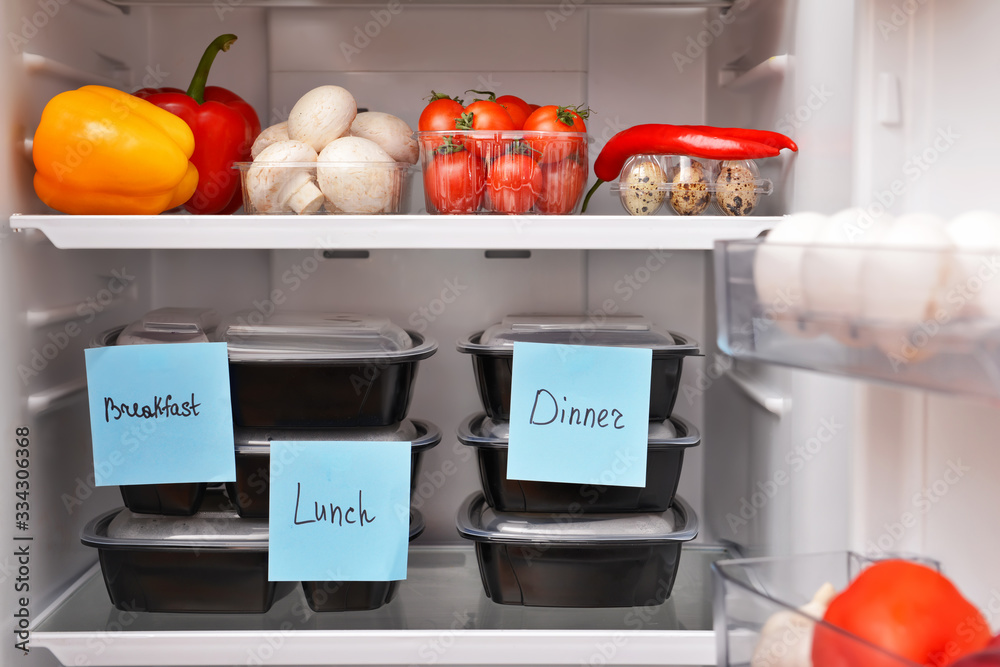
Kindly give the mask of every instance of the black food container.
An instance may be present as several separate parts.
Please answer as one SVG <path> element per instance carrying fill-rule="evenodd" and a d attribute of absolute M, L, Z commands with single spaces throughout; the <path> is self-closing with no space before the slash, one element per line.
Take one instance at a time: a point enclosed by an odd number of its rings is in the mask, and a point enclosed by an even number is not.
<path fill-rule="evenodd" d="M 459 510 L 456 527 L 461 536 L 474 541 L 479 568 L 487 596 L 497 603 L 530 606 L 572 607 L 610 607 L 649 606 L 662 603 L 670 596 L 679 564 L 682 544 L 695 538 L 698 532 L 698 521 L 691 507 L 678 495 L 669 511 L 661 513 L 636 513 L 589 515 L 585 516 L 505 513 L 489 508 L 482 494 L 477 493 L 467 499 Z"/>
<path fill-rule="evenodd" d="M 272 429 L 235 427 L 236 482 L 227 483 L 227 490 L 241 517 L 268 517 L 269 509 L 270 446 L 271 441 L 327 441 L 335 445 L 336 441 L 382 441 L 411 442 L 411 494 L 415 486 L 423 454 L 441 441 L 441 432 L 435 425 L 426 421 L 408 419 L 395 425 L 384 427 L 345 429 Z"/>
<path fill-rule="evenodd" d="M 121 345 L 210 342 L 210 337 L 217 327 L 217 318 L 213 310 L 189 308 L 163 308 L 150 312 L 128 326 L 115 328 L 100 335 L 95 345 L 99 347 Z M 188 516 L 193 515 L 200 507 L 206 491 L 206 483 L 175 483 L 171 484 L 156 484 L 124 485 L 119 487 L 125 505 L 131 512 Z"/>
<path fill-rule="evenodd" d="M 681 472 L 685 450 L 700 443 L 700 433 L 692 424 L 677 416 L 661 422 L 649 422 L 645 487 L 635 487 L 561 483 L 508 479 L 507 473 L 509 423 L 493 420 L 483 413 L 477 413 L 464 420 L 458 428 L 458 439 L 462 444 L 475 448 L 481 481 L 486 501 L 492 508 L 505 512 L 550 512 L 573 513 L 622 512 L 665 512 L 674 500 Z"/>
<path fill-rule="evenodd" d="M 392 601 L 399 587 L 399 581 L 380 581 L 376 582 L 366 581 L 304 581 L 302 585 L 308 605 L 315 612 L 365 611 L 377 609 Z M 425 529 L 424 519 L 418 510 L 411 509 L 409 539 L 412 543 Z"/>
<path fill-rule="evenodd" d="M 407 415 L 419 361 L 434 355 L 438 344 L 418 334 L 404 330 L 386 319 L 365 316 L 310 313 L 277 313 L 266 318 L 256 310 L 233 316 L 219 326 L 217 337 L 228 344 L 234 422 L 236 426 L 258 427 L 326 428 L 387 426 L 402 421 Z"/>
<path fill-rule="evenodd" d="M 487 415 L 496 420 L 509 420 L 514 342 L 530 342 L 555 344 L 645 348 L 652 349 L 649 420 L 662 421 L 670 418 L 679 388 L 684 357 L 700 354 L 697 342 L 683 335 L 657 328 L 644 318 L 627 316 L 605 318 L 598 324 L 591 317 L 535 316 L 508 316 L 500 323 L 458 342 L 457 350 L 471 355 L 479 394 Z"/>
<path fill-rule="evenodd" d="M 112 603 L 119 609 L 131 611 L 175 612 L 264 613 L 271 607 L 276 591 L 276 584 L 268 581 L 268 520 L 241 519 L 231 507 L 227 507 L 222 496 L 212 496 L 220 502 L 206 501 L 206 506 L 221 508 L 201 511 L 189 518 L 134 513 L 126 509 L 113 510 L 93 519 L 84 528 L 81 541 L 84 545 L 97 548 L 104 578 Z"/>

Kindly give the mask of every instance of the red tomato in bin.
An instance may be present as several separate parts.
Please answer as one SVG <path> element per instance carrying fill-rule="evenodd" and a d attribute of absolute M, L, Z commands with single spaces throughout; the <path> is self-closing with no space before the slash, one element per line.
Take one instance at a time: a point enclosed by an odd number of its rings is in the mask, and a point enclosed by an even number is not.
<path fill-rule="evenodd" d="M 497 158 L 488 166 L 487 190 L 491 207 L 494 212 L 506 214 L 519 214 L 528 212 L 536 203 L 542 190 L 542 173 L 537 163 L 528 155 L 513 153 L 507 153 Z"/>
<path fill-rule="evenodd" d="M 897 667 L 902 663 L 893 656 L 899 656 L 916 664 L 943 667 L 963 656 L 983 649 L 991 639 L 989 626 L 979 610 L 967 600 L 947 578 L 931 568 L 910 561 L 893 559 L 876 562 L 861 572 L 849 586 L 832 600 L 823 617 L 826 623 L 851 633 L 854 637 L 835 631 L 824 625 L 817 625 L 814 631 L 811 655 L 814 667 Z"/>
<path fill-rule="evenodd" d="M 455 152 L 435 154 L 424 172 L 424 188 L 428 204 L 442 214 L 468 214 L 477 212 L 481 206 L 485 187 L 485 169 L 480 159 L 466 150 Z"/>
<path fill-rule="evenodd" d="M 456 128 L 460 130 L 467 130 L 479 132 L 492 131 L 497 131 L 497 135 L 493 137 L 486 137 L 466 138 L 465 142 L 476 156 L 486 159 L 492 159 L 504 152 L 504 142 L 499 132 L 516 130 L 514 122 L 503 106 L 496 102 L 485 100 L 478 100 L 467 106 L 460 120 L 456 122 Z"/>
<path fill-rule="evenodd" d="M 542 177 L 541 184 L 541 190 L 537 205 L 538 212 L 549 215 L 564 215 L 572 213 L 580 199 L 584 189 L 587 178 L 587 171 L 579 162 L 571 158 L 555 163 L 549 163 L 540 165 Z"/>
<path fill-rule="evenodd" d="M 531 106 L 522 99 L 513 95 L 503 95 L 496 98 L 496 102 L 502 105 L 511 117 L 515 125 L 516 130 L 522 129 L 525 121 L 532 112 Z"/>
<path fill-rule="evenodd" d="M 522 129 L 526 132 L 586 133 L 586 124 L 581 114 L 570 108 L 553 105 L 541 106 L 529 116 Z M 586 145 L 585 138 L 572 136 L 564 138 L 552 137 L 530 139 L 534 157 L 541 163 L 558 162 L 580 152 Z"/>
<path fill-rule="evenodd" d="M 464 105 L 451 98 L 444 97 L 432 100 L 423 110 L 418 120 L 418 130 L 422 132 L 427 131 L 453 131 L 464 110 Z M 444 136 L 429 141 L 425 141 L 422 147 L 429 152 L 438 149 L 444 141 Z M 461 137 L 453 137 L 452 142 L 461 146 Z"/>

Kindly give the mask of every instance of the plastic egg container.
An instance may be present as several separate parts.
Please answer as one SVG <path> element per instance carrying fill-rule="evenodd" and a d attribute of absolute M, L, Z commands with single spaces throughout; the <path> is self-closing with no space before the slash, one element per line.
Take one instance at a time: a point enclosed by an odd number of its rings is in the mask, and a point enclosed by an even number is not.
<path fill-rule="evenodd" d="M 612 184 L 611 192 L 619 197 L 624 208 L 630 215 L 653 215 L 661 211 L 665 202 L 674 214 L 685 216 L 712 214 L 739 216 L 750 215 L 757 207 L 761 198 L 772 193 L 774 184 L 768 179 L 762 179 L 754 160 L 715 161 L 676 155 L 634 155 L 625 163 L 617 183 Z"/>
<path fill-rule="evenodd" d="M 582 132 L 478 131 L 425 131 L 416 133 L 420 151 L 426 208 L 430 214 L 520 214 L 565 215 L 578 213 L 589 171 L 587 134 Z"/>

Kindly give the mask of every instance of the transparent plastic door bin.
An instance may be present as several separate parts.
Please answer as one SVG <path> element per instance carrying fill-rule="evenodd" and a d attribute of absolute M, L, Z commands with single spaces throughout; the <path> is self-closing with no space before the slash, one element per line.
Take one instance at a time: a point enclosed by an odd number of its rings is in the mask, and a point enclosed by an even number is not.
<path fill-rule="evenodd" d="M 861 655 L 870 653 L 880 666 L 916 667 L 915 663 L 893 655 L 799 610 L 828 582 L 839 593 L 864 569 L 876 561 L 852 552 L 834 552 L 809 555 L 723 560 L 712 563 L 714 586 L 714 627 L 716 632 L 718 664 L 729 667 L 743 666 L 764 667 L 800 663 L 792 657 L 803 652 L 808 656 L 814 626 L 818 623 L 851 643 L 856 643 Z M 780 634 L 780 641 L 761 641 L 762 630 L 770 618 L 780 612 L 794 614 L 796 622 L 789 623 L 789 630 Z M 930 560 L 908 558 L 938 570 L 940 564 Z"/>
<path fill-rule="evenodd" d="M 952 248 L 910 248 L 791 243 L 755 240 L 717 242 L 715 248 L 716 293 L 719 349 L 733 357 L 960 394 L 1000 398 L 1000 280 L 990 278 L 998 255 L 994 252 L 960 252 Z"/>

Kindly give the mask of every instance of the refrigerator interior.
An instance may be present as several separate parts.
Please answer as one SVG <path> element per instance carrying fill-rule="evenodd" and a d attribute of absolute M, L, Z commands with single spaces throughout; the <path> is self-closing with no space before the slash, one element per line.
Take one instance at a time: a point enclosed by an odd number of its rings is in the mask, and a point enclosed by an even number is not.
<path fill-rule="evenodd" d="M 496 256 L 497 247 L 393 248 L 379 226 L 366 257 L 347 256 L 336 234 L 322 234 L 309 249 L 57 249 L 39 230 L 12 233 L 4 215 L 1 243 L 2 299 L 5 376 L 0 387 L 0 421 L 6 434 L 28 426 L 31 440 L 31 613 L 36 616 L 93 565 L 95 555 L 78 542 L 85 521 L 121 503 L 117 489 L 94 488 L 84 385 L 83 349 L 96 334 L 153 308 L 171 305 L 212 306 L 220 311 L 318 308 L 379 313 L 438 340 L 441 350 L 421 366 L 411 415 L 436 422 L 446 437 L 425 459 L 415 502 L 428 522 L 419 544 L 456 546 L 455 509 L 479 484 L 472 457 L 454 438 L 455 426 L 478 406 L 470 362 L 454 350 L 454 341 L 513 312 L 637 313 L 701 341 L 706 357 L 687 360 L 677 412 L 703 429 L 703 445 L 689 452 L 679 490 L 703 519 L 699 544 L 734 544 L 748 554 L 812 552 L 845 548 L 916 551 L 937 558 L 979 606 L 1000 609 L 1000 578 L 990 566 L 991 533 L 968 534 L 970 510 L 995 505 L 990 439 L 999 419 L 990 404 L 733 360 L 717 353 L 712 252 L 660 243 L 617 249 L 580 248 L 568 227 L 563 246 Z M 613 133 L 642 121 L 764 127 L 790 134 L 804 150 L 761 164 L 776 190 L 759 211 L 764 217 L 808 209 L 825 213 L 880 202 L 892 211 L 929 210 L 944 216 L 990 204 L 990 189 L 967 187 L 990 161 L 977 137 L 992 137 L 989 112 L 999 94 L 983 83 L 999 64 L 987 31 L 1000 15 L 991 2 L 896 2 L 814 3 L 787 0 L 692 3 L 370 3 L 250 1 L 108 3 L 101 0 L 20 0 L 3 4 L 3 22 L 11 47 L 0 61 L 9 92 L 0 108 L 6 162 L 0 191 L 7 213 L 46 213 L 31 191 L 30 138 L 45 102 L 59 92 L 92 82 L 120 87 L 185 86 L 204 45 L 224 31 L 240 38 L 214 65 L 210 83 L 233 89 L 256 107 L 264 126 L 284 119 L 299 94 L 327 82 L 347 87 L 365 108 L 397 114 L 413 126 L 429 90 L 490 89 L 541 101 L 585 102 L 590 108 L 591 160 Z M 591 640 L 590 655 L 616 664 L 709 662 L 680 631 L 601 652 L 600 640 Z M 194 664 L 232 657 L 137 641 L 127 655 L 146 664 Z M 413 662 L 497 662 L 485 648 L 493 638 L 445 636 L 460 648 L 408 657 Z M 16 558 L 9 549 L 0 561 L 3 609 L 16 609 Z M 579 662 L 532 645 L 552 638 L 523 636 L 522 662 Z M 344 648 L 343 665 L 371 650 L 371 640 L 334 633 L 324 640 Z M 615 224 L 623 212 L 606 185 L 595 197 L 593 213 Z M 116 652 L 114 637 L 94 641 L 78 664 L 105 664 Z M 297 646 L 274 663 L 323 661 L 323 654 Z M 1 535 L 17 535 L 11 492 L 2 503 Z M 26 665 L 58 664 L 49 652 L 34 647 Z M 419 175 L 414 176 L 409 211 L 423 210 Z M 964 473 L 942 493 L 938 481 L 957 466 Z M 951 131 L 960 138 L 941 151 L 934 142 Z M 928 510 L 915 498 L 929 488 L 935 499 Z M 906 511 L 917 515 L 915 525 L 897 530 Z M 912 161 L 931 149 L 913 181 Z M 23 658 L 6 644 L 4 661 Z M 431 640 L 413 630 L 414 646 Z"/>

